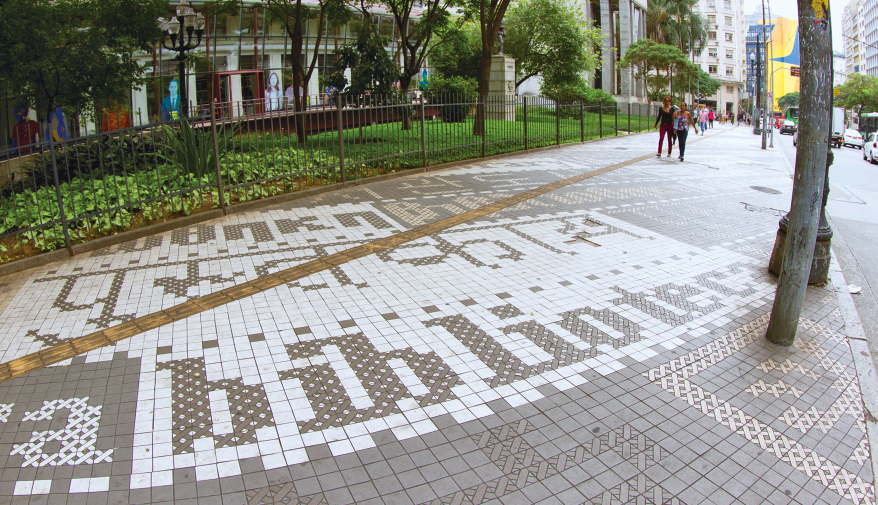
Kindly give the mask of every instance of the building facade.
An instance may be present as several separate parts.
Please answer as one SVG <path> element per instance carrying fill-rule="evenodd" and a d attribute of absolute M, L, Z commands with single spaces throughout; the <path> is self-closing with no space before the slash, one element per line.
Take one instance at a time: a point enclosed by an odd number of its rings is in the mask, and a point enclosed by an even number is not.
<path fill-rule="evenodd" d="M 648 4 L 643 0 L 600 0 L 590 2 L 590 18 L 600 27 L 603 34 L 604 42 L 602 49 L 602 67 L 595 77 L 595 86 L 616 97 L 618 101 L 627 102 L 642 100 L 647 96 L 645 83 L 633 79 L 631 69 L 619 69 L 618 63 L 632 43 L 646 37 L 646 21 L 645 12 Z"/>
<path fill-rule="evenodd" d="M 845 7 L 843 13 L 843 32 L 845 36 L 843 40 L 844 55 L 845 59 L 844 66 L 844 72 L 849 75 L 855 73 L 865 73 L 866 65 L 866 50 L 864 30 L 864 17 L 863 10 L 865 6 L 865 0 L 851 0 Z"/>
<path fill-rule="evenodd" d="M 698 102 L 707 105 L 716 110 L 736 114 L 740 111 L 740 106 L 746 74 L 746 50 L 745 29 L 742 0 L 700 0 L 695 8 L 708 22 L 708 39 L 705 49 L 699 54 L 694 55 L 694 63 L 699 66 L 713 78 L 721 81 L 721 85 L 715 96 L 700 98 Z"/>
<path fill-rule="evenodd" d="M 862 39 L 865 42 L 863 50 L 865 54 L 865 74 L 873 76 L 878 76 L 878 0 L 860 0 L 863 4 L 861 9 Z"/>

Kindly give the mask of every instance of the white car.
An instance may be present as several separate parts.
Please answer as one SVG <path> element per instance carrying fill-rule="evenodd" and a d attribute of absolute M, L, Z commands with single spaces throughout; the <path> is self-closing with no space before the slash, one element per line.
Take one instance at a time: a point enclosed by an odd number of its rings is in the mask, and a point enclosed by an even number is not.
<path fill-rule="evenodd" d="M 862 148 L 863 152 L 863 159 L 869 161 L 873 164 L 878 164 L 878 160 L 876 160 L 875 156 L 878 155 L 878 132 L 869 134 L 868 138 L 864 144 Z"/>
<path fill-rule="evenodd" d="M 844 133 L 842 145 L 845 146 L 850 146 L 857 147 L 863 149 L 864 144 L 864 140 L 861 134 L 856 130 L 850 129 L 846 129 Z"/>

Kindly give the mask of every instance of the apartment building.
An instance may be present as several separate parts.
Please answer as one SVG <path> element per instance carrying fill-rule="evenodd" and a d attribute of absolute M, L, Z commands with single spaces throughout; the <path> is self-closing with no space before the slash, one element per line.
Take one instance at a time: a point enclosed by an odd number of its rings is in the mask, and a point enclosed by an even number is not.
<path fill-rule="evenodd" d="M 701 99 L 698 101 L 722 111 L 738 114 L 745 79 L 746 51 L 745 29 L 742 0 L 700 0 L 695 8 L 708 20 L 708 42 L 703 51 L 695 56 L 695 63 L 700 66 L 714 78 L 721 82 L 721 86 L 714 96 Z"/>
<path fill-rule="evenodd" d="M 861 72 L 865 73 L 866 65 L 866 49 L 863 24 L 864 18 L 863 10 L 865 6 L 865 0 L 851 0 L 845 7 L 843 13 L 843 33 L 845 37 L 843 41 L 844 59 L 844 72 L 848 75 Z"/>
<path fill-rule="evenodd" d="M 862 7 L 860 10 L 860 22 L 862 27 L 861 32 L 862 36 L 861 40 L 865 43 L 863 49 L 865 56 L 865 72 L 867 75 L 878 76 L 878 49 L 875 48 L 878 46 L 878 0 L 860 0 Z"/>

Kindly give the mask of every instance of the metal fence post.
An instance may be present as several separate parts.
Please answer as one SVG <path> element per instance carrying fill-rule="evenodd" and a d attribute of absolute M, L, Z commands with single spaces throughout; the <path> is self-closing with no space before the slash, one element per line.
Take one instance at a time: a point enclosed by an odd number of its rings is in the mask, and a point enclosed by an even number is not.
<path fill-rule="evenodd" d="M 428 165 L 426 146 L 425 119 L 425 107 L 426 95 L 422 94 L 420 98 L 420 112 L 421 134 L 421 146 L 423 165 L 425 169 Z"/>
<path fill-rule="evenodd" d="M 527 96 L 523 96 L 522 99 L 523 99 L 524 121 L 524 148 L 526 152 L 529 148 L 528 137 L 528 133 L 527 110 Z"/>
<path fill-rule="evenodd" d="M 631 131 L 631 105 L 630 100 L 627 105 L 628 105 L 628 132 L 630 135 Z"/>
<path fill-rule="evenodd" d="M 602 100 L 600 100 L 599 103 L 599 134 L 600 138 L 603 138 L 603 125 L 602 121 L 603 111 Z"/>
<path fill-rule="evenodd" d="M 584 111 L 584 106 L 582 102 L 580 102 L 579 106 L 580 118 L 581 138 L 581 142 L 585 142 L 585 134 Z"/>
<path fill-rule="evenodd" d="M 60 213 L 60 218 L 64 235 L 65 245 L 67 249 L 69 256 L 74 256 L 70 241 L 69 235 L 69 231 L 61 193 L 58 173 L 56 156 L 53 136 L 50 132 L 48 136 L 50 152 L 56 196 Z"/>
<path fill-rule="evenodd" d="M 337 124 L 338 132 L 339 154 L 340 166 L 341 180 L 342 184 L 346 182 L 346 174 L 344 156 L 343 122 L 342 111 L 342 104 L 343 96 L 339 93 L 336 100 L 337 108 Z"/>
<path fill-rule="evenodd" d="M 227 211 L 224 198 L 224 191 L 221 178 L 220 158 L 218 144 L 218 138 L 215 119 L 216 117 L 215 103 L 211 101 L 210 118 L 212 137 L 213 150 L 215 161 L 215 168 L 217 179 L 217 184 L 219 199 L 219 204 L 224 216 L 227 215 Z"/>
<path fill-rule="evenodd" d="M 482 122 L 482 137 L 481 154 L 482 158 L 486 158 L 487 126 L 487 96 L 481 96 L 480 99 L 481 105 L 480 103 Z"/>
<path fill-rule="evenodd" d="M 614 136 L 618 136 L 618 104 L 614 104 Z"/>
<path fill-rule="evenodd" d="M 555 105 L 556 113 L 556 144 L 560 147 L 560 122 L 561 106 L 560 102 L 556 101 Z"/>

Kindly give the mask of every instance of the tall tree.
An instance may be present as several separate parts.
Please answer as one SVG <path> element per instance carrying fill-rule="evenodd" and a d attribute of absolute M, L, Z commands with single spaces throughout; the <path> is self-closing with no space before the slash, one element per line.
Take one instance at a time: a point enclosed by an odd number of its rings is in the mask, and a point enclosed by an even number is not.
<path fill-rule="evenodd" d="M 560 86 L 577 83 L 580 76 L 595 69 L 600 61 L 601 33 L 599 29 L 588 28 L 587 20 L 579 8 L 572 5 L 551 0 L 522 0 L 510 7 L 507 15 L 505 47 L 505 52 L 516 60 L 516 87 L 532 76 L 541 76 L 545 86 Z"/>
<path fill-rule="evenodd" d="M 433 49 L 444 42 L 445 38 L 451 36 L 454 30 L 448 26 L 453 20 L 451 10 L 457 8 L 460 4 L 459 0 L 434 0 L 426 2 L 419 0 L 380 0 L 380 4 L 392 14 L 396 26 L 401 56 L 401 70 L 398 78 L 400 89 L 403 93 L 407 91 L 413 78 L 421 71 L 428 56 Z M 403 114 L 403 130 L 411 129 L 409 115 Z M 440 38 L 439 42 L 430 44 L 434 37 Z"/>
<path fill-rule="evenodd" d="M 44 119 L 58 106 L 64 106 L 68 114 L 91 117 L 96 101 L 112 100 L 123 102 L 129 100 L 131 88 L 144 84 L 145 66 L 137 61 L 135 53 L 152 51 L 152 44 L 160 40 L 162 35 L 156 24 L 156 18 L 168 12 L 167 0 L 7 0 L 0 5 L 0 79 Z"/>
<path fill-rule="evenodd" d="M 301 111 L 305 108 L 305 94 L 317 64 L 319 51 L 325 31 L 324 26 L 328 21 L 331 26 L 337 26 L 345 23 L 352 17 L 343 0 L 315 0 L 306 3 L 302 0 L 267 0 L 264 5 L 267 20 L 270 24 L 277 23 L 281 25 L 289 38 L 292 63 L 292 85 L 294 97 L 294 110 Z M 306 30 L 309 22 L 315 23 L 318 27 L 310 62 L 304 63 L 304 49 Z M 299 113 L 296 117 L 296 126 L 297 140 L 302 144 L 306 138 L 305 115 Z"/>
<path fill-rule="evenodd" d="M 478 91 L 479 96 L 487 96 L 489 92 L 489 87 L 492 59 L 498 34 L 511 0 L 469 0 L 468 6 L 479 24 L 481 39 L 481 64 L 478 77 L 479 86 Z M 475 117 L 473 133 L 479 136 L 483 135 L 485 131 L 483 114 L 479 113 Z"/>
<path fill-rule="evenodd" d="M 878 110 L 878 77 L 857 73 L 850 75 L 845 83 L 836 88 L 839 94 L 835 99 L 835 105 L 856 111 L 858 116 L 863 113 Z"/>
<path fill-rule="evenodd" d="M 832 42 L 831 38 L 829 4 L 810 0 L 798 0 L 798 19 L 805 21 L 798 26 L 801 45 L 801 76 L 800 83 L 802 108 L 799 120 L 799 136 L 791 207 L 777 289 L 766 334 L 768 340 L 778 345 L 789 346 L 794 343 L 811 269 L 817 237 L 827 164 L 828 138 L 830 134 L 830 114 L 832 103 Z"/>
<path fill-rule="evenodd" d="M 682 76 L 687 77 L 695 73 L 697 67 L 691 64 L 684 53 L 674 46 L 657 43 L 649 39 L 641 39 L 630 45 L 623 58 L 619 62 L 620 68 L 633 68 L 635 79 L 646 79 L 653 99 L 660 93 L 672 75 L 676 80 Z"/>

